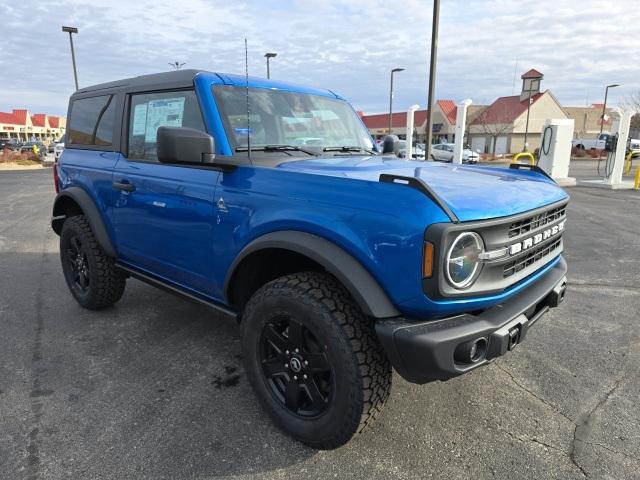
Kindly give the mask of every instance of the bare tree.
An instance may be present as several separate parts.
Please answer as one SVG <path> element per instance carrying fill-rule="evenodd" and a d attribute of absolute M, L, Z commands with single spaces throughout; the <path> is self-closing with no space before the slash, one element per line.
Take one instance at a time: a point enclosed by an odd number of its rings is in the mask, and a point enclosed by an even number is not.
<path fill-rule="evenodd" d="M 519 123 L 512 120 L 513 115 L 508 112 L 508 111 L 505 105 L 497 110 L 489 108 L 480 113 L 474 121 L 479 124 L 483 132 L 490 136 L 491 140 L 491 155 L 492 159 L 495 157 L 497 138 L 514 130 Z"/>
<path fill-rule="evenodd" d="M 623 107 L 632 109 L 637 112 L 640 112 L 640 90 L 633 92 L 625 98 L 622 102 Z M 631 120 L 631 128 L 640 129 L 640 113 L 636 113 Z"/>

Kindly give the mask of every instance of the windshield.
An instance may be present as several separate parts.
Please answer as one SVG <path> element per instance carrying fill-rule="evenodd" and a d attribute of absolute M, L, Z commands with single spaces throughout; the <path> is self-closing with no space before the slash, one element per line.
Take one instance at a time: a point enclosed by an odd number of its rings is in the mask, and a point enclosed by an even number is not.
<path fill-rule="evenodd" d="M 259 88 L 249 88 L 249 128 L 247 124 L 247 102 L 245 87 L 214 86 L 213 91 L 230 143 L 235 151 L 246 149 L 250 138 L 251 150 L 268 146 L 293 146 L 322 153 L 323 148 L 354 147 L 370 150 L 373 146 L 371 138 L 354 111 L 347 102 L 322 96 Z"/>

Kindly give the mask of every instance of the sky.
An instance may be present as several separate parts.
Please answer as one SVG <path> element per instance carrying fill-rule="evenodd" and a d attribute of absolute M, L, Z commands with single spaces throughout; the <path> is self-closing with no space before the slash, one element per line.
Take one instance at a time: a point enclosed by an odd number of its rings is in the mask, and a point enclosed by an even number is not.
<path fill-rule="evenodd" d="M 3 0 L 2 51 L 0 58 L 0 111 L 26 107 L 31 113 L 66 114 L 67 100 L 74 87 L 68 34 L 61 32 L 61 25 L 75 25 L 80 31 L 74 38 L 80 87 L 117 79 L 169 70 L 169 62 L 186 62 L 185 67 L 230 73 L 244 73 L 244 37 L 248 39 L 250 76 L 266 76 L 264 52 L 277 52 L 278 56 L 271 61 L 271 78 L 299 84 L 330 89 L 347 98 L 355 108 L 371 114 L 388 111 L 390 69 L 398 67 L 407 69 L 394 76 L 394 111 L 405 110 L 412 104 L 426 106 L 432 17 L 432 1 L 352 0 L 339 2 L 331 0 L 234 0 L 186 0 L 170 2 L 163 0 L 55 0 L 24 0 L 10 3 Z M 436 98 L 459 101 L 469 97 L 476 104 L 490 104 L 496 97 L 520 93 L 522 73 L 534 67 L 545 75 L 541 88 L 551 90 L 564 106 L 578 106 L 603 101 L 605 85 L 617 83 L 623 86 L 610 90 L 609 104 L 615 105 L 640 88 L 640 45 L 638 0 L 600 1 L 578 0 L 442 0 L 436 78 Z"/>

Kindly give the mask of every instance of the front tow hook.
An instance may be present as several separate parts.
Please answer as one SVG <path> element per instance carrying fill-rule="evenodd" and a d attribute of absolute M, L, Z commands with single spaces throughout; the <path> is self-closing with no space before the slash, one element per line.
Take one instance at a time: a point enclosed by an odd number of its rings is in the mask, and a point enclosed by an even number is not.
<path fill-rule="evenodd" d="M 520 328 L 518 327 L 514 327 L 509 330 L 508 335 L 508 343 L 507 347 L 509 351 L 511 351 L 515 349 L 520 340 Z"/>

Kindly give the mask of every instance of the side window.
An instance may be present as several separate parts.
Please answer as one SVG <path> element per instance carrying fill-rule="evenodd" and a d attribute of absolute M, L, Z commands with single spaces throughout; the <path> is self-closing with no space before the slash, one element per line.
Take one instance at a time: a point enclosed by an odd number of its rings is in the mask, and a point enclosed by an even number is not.
<path fill-rule="evenodd" d="M 131 95 L 129 118 L 128 157 L 131 160 L 157 161 L 157 155 L 156 136 L 158 127 L 162 126 L 189 127 L 206 132 L 196 95 L 193 90 L 148 93 Z"/>
<path fill-rule="evenodd" d="M 70 120 L 67 135 L 67 144 L 72 145 L 97 146 L 110 146 L 112 142 L 114 123 L 115 102 L 112 95 L 99 96 L 74 100 L 72 104 Z"/>

